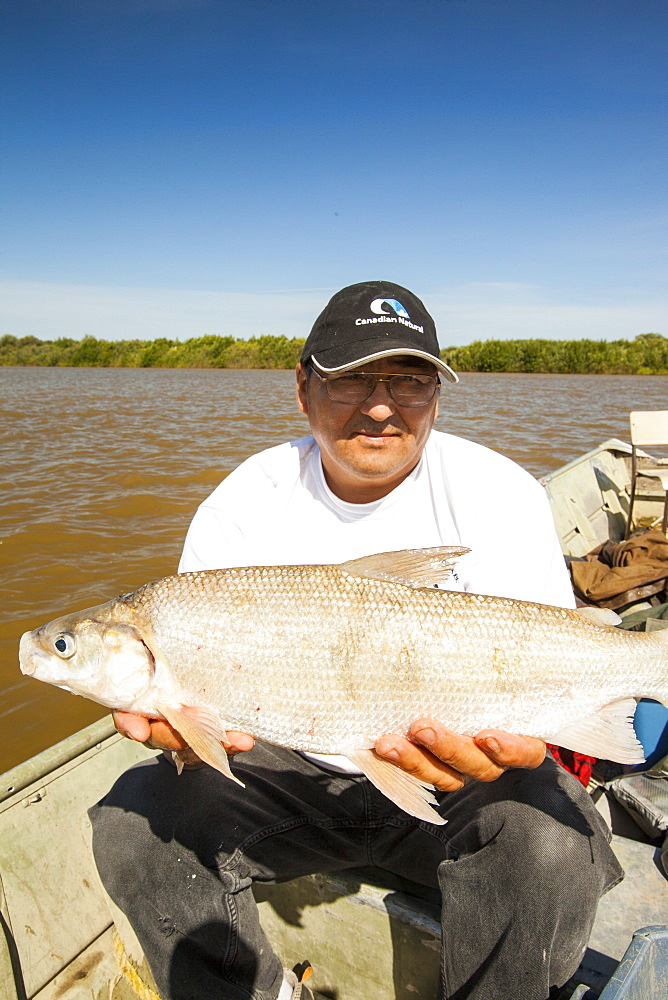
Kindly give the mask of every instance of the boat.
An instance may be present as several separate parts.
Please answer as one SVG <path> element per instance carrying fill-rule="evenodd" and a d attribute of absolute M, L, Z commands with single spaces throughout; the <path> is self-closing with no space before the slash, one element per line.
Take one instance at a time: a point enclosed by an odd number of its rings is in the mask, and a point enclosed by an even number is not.
<path fill-rule="evenodd" d="M 625 538 L 631 480 L 632 446 L 616 438 L 612 438 L 539 480 L 547 492 L 563 552 L 567 559 L 584 557 L 596 547 L 607 541 L 619 542 Z M 655 479 L 640 478 L 634 512 L 634 526 L 639 527 L 651 527 L 661 525 L 664 496 Z M 639 458 L 641 473 L 643 466 L 655 466 L 658 460 L 641 451 Z"/>
<path fill-rule="evenodd" d="M 140 947 L 124 915 L 116 909 L 101 886 L 92 858 L 87 807 L 104 794 L 121 771 L 154 752 L 120 737 L 107 717 L 0 776 L 0 1000 L 157 1000 L 156 990 Z M 440 927 L 437 900 L 430 894 L 417 897 L 407 884 L 377 884 L 373 873 L 361 870 L 334 877 L 314 876 L 256 890 L 262 923 L 286 967 L 308 958 L 315 970 L 313 984 L 319 996 L 347 1000 L 433 1000 L 437 990 Z M 602 899 L 586 954 L 575 977 L 562 992 L 560 1000 L 664 1000 L 668 995 L 668 881 L 659 863 L 660 848 L 607 791 L 604 781 L 590 788 L 613 830 L 613 846 L 627 877 Z M 542 480 L 550 501 L 566 558 L 581 558 L 602 541 L 623 539 L 628 508 L 631 446 L 612 438 Z M 635 504 L 638 521 L 650 524 L 661 513 L 662 497 L 649 480 Z"/>

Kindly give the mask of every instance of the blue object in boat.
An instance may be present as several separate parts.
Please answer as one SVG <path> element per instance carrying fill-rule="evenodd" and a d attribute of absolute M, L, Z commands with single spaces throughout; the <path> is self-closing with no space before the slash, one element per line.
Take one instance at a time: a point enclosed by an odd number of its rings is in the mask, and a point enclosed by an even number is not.
<path fill-rule="evenodd" d="M 634 719 L 634 726 L 637 736 L 645 751 L 646 763 L 636 766 L 632 770 L 646 770 L 668 754 L 668 710 L 660 703 L 647 699 L 641 699 L 636 708 Z"/>

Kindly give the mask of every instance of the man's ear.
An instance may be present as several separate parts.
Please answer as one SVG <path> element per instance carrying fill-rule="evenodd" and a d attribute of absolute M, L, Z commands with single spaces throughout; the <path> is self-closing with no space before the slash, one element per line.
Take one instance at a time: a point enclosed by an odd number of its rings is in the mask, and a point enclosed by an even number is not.
<path fill-rule="evenodd" d="M 304 365 L 300 361 L 296 367 L 296 396 L 299 408 L 304 415 L 308 416 L 308 404 L 307 377 Z"/>

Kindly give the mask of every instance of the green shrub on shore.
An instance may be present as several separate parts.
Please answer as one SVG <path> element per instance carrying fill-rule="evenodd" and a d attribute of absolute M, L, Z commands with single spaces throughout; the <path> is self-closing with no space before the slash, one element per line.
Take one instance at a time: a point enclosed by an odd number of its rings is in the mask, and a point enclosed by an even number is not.
<path fill-rule="evenodd" d="M 496 341 L 477 341 L 465 346 L 445 348 L 440 355 L 456 370 L 462 372 L 506 372 L 612 374 L 668 374 L 668 338 L 656 333 L 639 334 L 634 340 L 599 341 L 586 339 L 561 341 L 542 339 Z"/>
<path fill-rule="evenodd" d="M 179 341 L 160 338 L 152 341 L 134 340 L 107 341 L 88 336 L 78 341 L 67 337 L 50 341 L 31 336 L 20 338 L 5 334 L 0 340 L 0 366 L 137 367 L 182 368 L 292 369 L 298 361 L 304 342 L 303 338 L 260 336 L 246 340 L 210 335 Z M 543 339 L 477 341 L 465 346 L 444 348 L 440 355 L 459 372 L 506 372 L 632 374 L 668 374 L 668 338 L 656 333 L 645 333 L 630 341 L 567 340 L 561 341 Z"/>
<path fill-rule="evenodd" d="M 108 341 L 87 337 L 80 341 L 64 338 L 53 341 L 41 340 L 33 336 L 21 338 L 8 335 L 0 338 L 0 366 L 119 367 L 275 369 L 294 368 L 299 358 L 304 342 L 304 338 L 294 338 L 263 336 L 246 340 L 210 335 L 179 341 L 160 338 L 152 341 L 134 340 Z"/>

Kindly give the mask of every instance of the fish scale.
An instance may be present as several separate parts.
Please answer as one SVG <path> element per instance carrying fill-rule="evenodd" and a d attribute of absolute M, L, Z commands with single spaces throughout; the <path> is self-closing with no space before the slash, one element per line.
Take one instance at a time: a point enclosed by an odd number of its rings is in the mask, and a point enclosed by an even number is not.
<path fill-rule="evenodd" d="M 598 612 L 593 620 L 574 610 L 441 589 L 450 548 L 371 556 L 336 566 L 246 567 L 172 575 L 99 607 L 65 617 L 23 636 L 20 659 L 24 671 L 118 709 L 168 718 L 207 761 L 227 772 L 218 743 L 227 728 L 247 732 L 270 742 L 317 754 L 347 754 L 380 788 L 407 808 L 392 783 L 398 770 L 369 752 L 384 732 L 406 733 L 417 718 L 430 717 L 458 732 L 472 735 L 487 727 L 538 736 L 561 745 L 632 763 L 643 756 L 628 721 L 630 699 L 643 696 L 668 701 L 668 632 L 633 634 L 600 621 L 611 612 Z M 57 637 L 76 648 L 64 658 L 53 645 Z"/>

